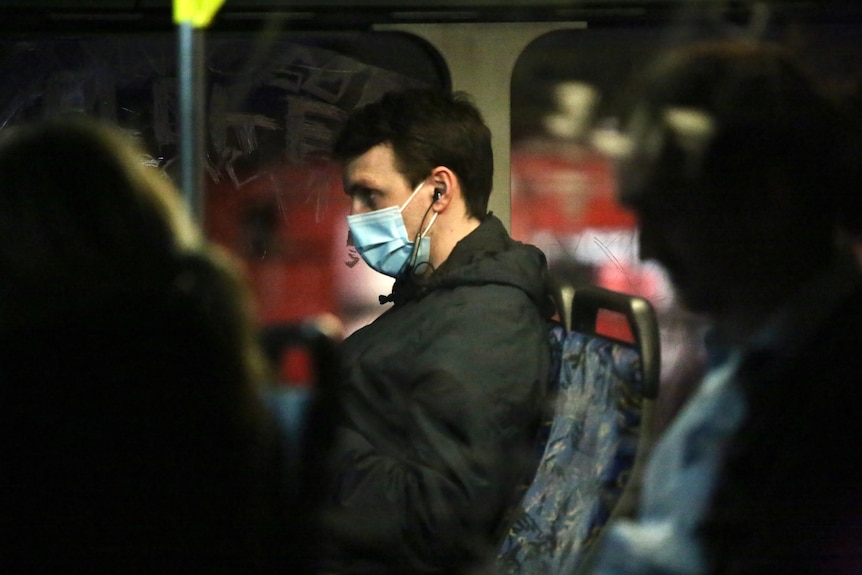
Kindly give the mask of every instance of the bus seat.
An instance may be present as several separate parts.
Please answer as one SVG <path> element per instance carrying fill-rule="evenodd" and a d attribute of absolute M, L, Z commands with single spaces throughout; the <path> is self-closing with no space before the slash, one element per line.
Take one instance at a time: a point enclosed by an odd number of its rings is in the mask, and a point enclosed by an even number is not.
<path fill-rule="evenodd" d="M 570 330 L 560 332 L 562 352 L 553 400 L 554 413 L 538 469 L 513 515 L 498 552 L 498 567 L 506 575 L 563 574 L 573 573 L 603 526 L 611 517 L 632 512 L 644 460 L 651 446 L 650 420 L 658 390 L 659 370 L 659 344 L 657 323 L 653 307 L 644 299 L 591 286 L 568 290 L 571 299 Z M 623 316 L 631 330 L 631 341 L 623 341 L 597 333 L 598 317 L 603 309 Z"/>
<path fill-rule="evenodd" d="M 293 540 L 298 541 L 306 540 L 308 520 L 318 511 L 323 498 L 325 459 L 330 450 L 336 414 L 335 390 L 341 371 L 337 337 L 330 333 L 325 324 L 310 322 L 268 325 L 262 329 L 259 340 L 264 353 L 275 374 L 279 375 L 285 354 L 298 350 L 306 352 L 309 359 L 309 381 L 298 382 L 275 379 L 266 391 L 266 400 L 276 419 L 282 440 L 283 462 L 283 485 L 286 517 L 303 519 L 290 522 Z M 303 552 L 310 554 L 297 561 L 311 561 L 311 548 L 307 545 Z"/>
<path fill-rule="evenodd" d="M 260 335 L 261 346 L 275 376 L 274 380 L 267 391 L 267 400 L 277 417 L 283 433 L 287 440 L 288 459 L 300 458 L 300 446 L 307 440 L 315 440 L 304 436 L 310 424 L 308 419 L 312 414 L 312 407 L 326 400 L 333 391 L 339 377 L 337 344 L 336 338 L 329 334 L 323 325 L 313 322 L 271 324 L 264 327 Z M 284 359 L 293 352 L 299 352 L 308 364 L 301 372 L 301 377 L 285 377 Z"/>

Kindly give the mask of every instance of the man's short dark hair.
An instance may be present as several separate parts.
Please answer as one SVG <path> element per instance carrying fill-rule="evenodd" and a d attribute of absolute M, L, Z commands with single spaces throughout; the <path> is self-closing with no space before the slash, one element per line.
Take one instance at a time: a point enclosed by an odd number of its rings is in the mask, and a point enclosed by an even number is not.
<path fill-rule="evenodd" d="M 412 185 L 417 184 L 437 166 L 446 166 L 455 173 L 460 183 L 469 215 L 480 219 L 485 214 L 492 186 L 493 172 L 493 157 L 490 132 L 479 111 L 464 92 L 450 94 L 438 91 L 413 89 L 386 93 L 381 100 L 358 109 L 349 117 L 333 147 L 333 158 L 340 161 L 348 161 L 363 154 L 376 145 L 387 143 L 393 147 L 398 169 Z"/>

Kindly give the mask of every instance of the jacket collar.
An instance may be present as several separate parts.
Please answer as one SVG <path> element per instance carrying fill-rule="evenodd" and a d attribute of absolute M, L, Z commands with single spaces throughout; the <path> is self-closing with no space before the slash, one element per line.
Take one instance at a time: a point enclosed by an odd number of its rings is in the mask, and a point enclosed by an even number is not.
<path fill-rule="evenodd" d="M 505 251 L 514 243 L 500 220 L 490 212 L 485 215 L 478 227 L 458 242 L 444 263 L 428 277 L 424 279 L 409 275 L 396 279 L 391 293 L 387 296 L 382 295 L 378 297 L 381 304 L 392 302 L 397 306 L 406 301 L 422 297 L 425 293 L 449 284 L 464 283 L 464 279 L 459 277 L 459 272 L 485 255 Z"/>

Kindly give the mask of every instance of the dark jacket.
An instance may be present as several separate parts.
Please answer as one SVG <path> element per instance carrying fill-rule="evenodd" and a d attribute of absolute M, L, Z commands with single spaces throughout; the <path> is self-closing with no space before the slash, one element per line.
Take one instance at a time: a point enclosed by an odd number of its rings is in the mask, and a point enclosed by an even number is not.
<path fill-rule="evenodd" d="M 338 429 L 333 462 L 335 481 L 333 502 L 323 520 L 327 556 L 339 558 L 331 569 L 346 573 L 457 572 L 457 567 L 476 562 L 487 552 L 517 484 L 523 480 L 532 459 L 528 456 L 541 414 L 549 375 L 548 321 L 554 311 L 546 285 L 546 258 L 537 248 L 512 240 L 497 217 L 489 214 L 478 228 L 458 243 L 449 257 L 426 283 L 400 279 L 389 297 L 394 307 L 344 341 L 343 356 L 346 372 L 341 393 L 344 420 Z"/>
<path fill-rule="evenodd" d="M 775 350 L 750 353 L 740 368 L 740 382 L 750 404 L 746 421 L 728 448 L 727 460 L 703 528 L 706 548 L 711 557 L 712 572 L 737 575 L 771 573 L 825 574 L 862 572 L 862 355 L 859 340 L 862 329 L 862 279 L 856 270 L 846 281 L 855 283 L 823 321 L 796 307 L 797 322 L 809 325 L 807 332 Z M 826 295 L 822 292 L 811 294 L 814 300 Z"/>

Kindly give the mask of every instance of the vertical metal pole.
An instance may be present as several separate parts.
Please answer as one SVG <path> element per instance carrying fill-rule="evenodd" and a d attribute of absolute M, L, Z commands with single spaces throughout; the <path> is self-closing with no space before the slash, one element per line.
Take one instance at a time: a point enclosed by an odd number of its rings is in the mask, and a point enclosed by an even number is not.
<path fill-rule="evenodd" d="M 204 116 L 206 108 L 204 78 L 204 31 L 195 28 L 191 22 L 178 23 L 178 48 L 177 46 L 179 116 L 178 120 L 180 167 L 180 184 L 182 192 L 191 213 L 199 225 L 203 226 L 203 164 L 205 156 L 204 141 Z"/>

